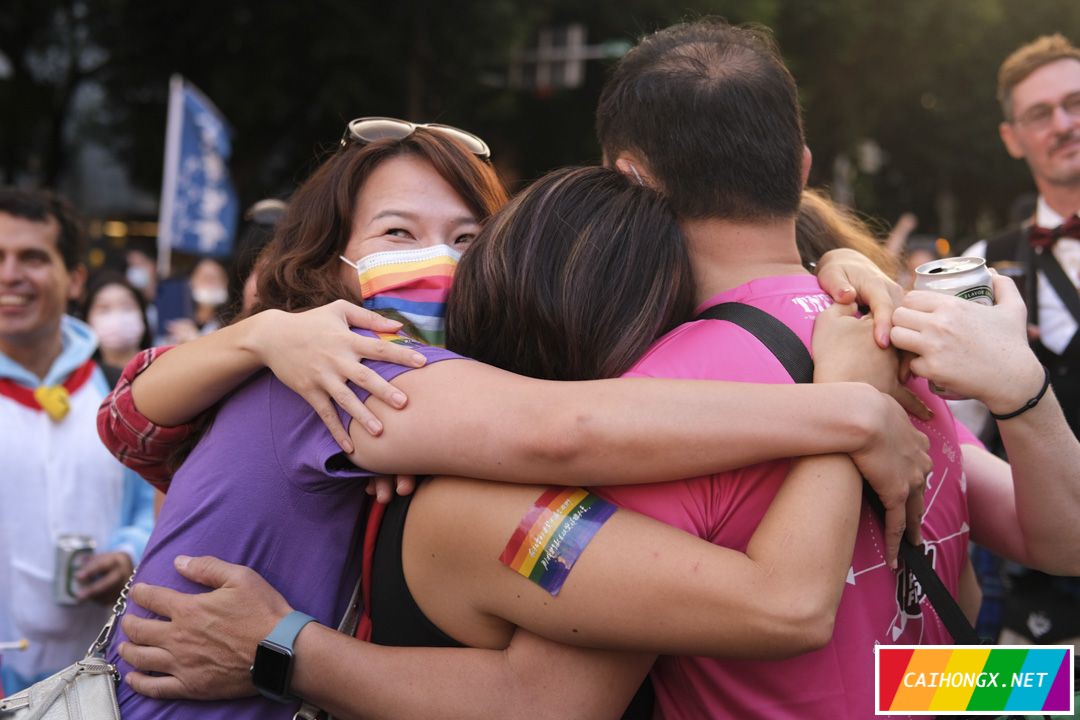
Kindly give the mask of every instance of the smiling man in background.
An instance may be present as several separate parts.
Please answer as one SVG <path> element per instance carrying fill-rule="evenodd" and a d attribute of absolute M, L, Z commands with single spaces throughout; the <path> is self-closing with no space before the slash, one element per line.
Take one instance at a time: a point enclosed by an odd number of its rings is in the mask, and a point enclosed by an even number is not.
<path fill-rule="evenodd" d="M 89 326 L 65 314 L 67 303 L 81 295 L 87 271 L 80 261 L 85 242 L 80 220 L 67 202 L 50 193 L 0 187 L 0 456 L 4 465 L 0 473 L 0 640 L 29 639 L 26 652 L 6 654 L 0 674 L 4 691 L 11 694 L 81 658 L 106 618 L 105 604 L 113 603 L 144 547 L 152 524 L 152 491 L 124 470 L 103 447 L 96 433 L 96 410 L 108 389 L 104 376 L 91 358 L 98 344 Z M 97 550 L 76 573 L 71 604 L 58 603 L 54 588 L 56 575 L 67 571 L 58 564 L 57 543 L 62 535 L 77 535 L 90 540 Z"/>

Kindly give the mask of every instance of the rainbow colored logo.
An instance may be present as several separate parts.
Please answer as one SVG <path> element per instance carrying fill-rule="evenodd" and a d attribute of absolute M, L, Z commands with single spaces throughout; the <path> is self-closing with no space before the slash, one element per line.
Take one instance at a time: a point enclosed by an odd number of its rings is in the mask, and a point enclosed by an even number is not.
<path fill-rule="evenodd" d="M 1073 648 L 1069 646 L 877 646 L 876 651 L 877 715 L 936 715 L 940 713 L 975 715 L 988 715 L 1034 713 L 1049 715 L 1073 714 Z"/>

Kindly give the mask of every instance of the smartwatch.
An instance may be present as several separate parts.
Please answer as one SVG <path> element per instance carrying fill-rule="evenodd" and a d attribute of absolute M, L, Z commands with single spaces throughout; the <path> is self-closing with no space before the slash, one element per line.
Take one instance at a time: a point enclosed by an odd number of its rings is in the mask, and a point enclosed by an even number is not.
<path fill-rule="evenodd" d="M 258 692 L 268 699 L 283 703 L 295 702 L 296 698 L 291 695 L 290 686 L 294 660 L 293 645 L 300 630 L 310 622 L 315 622 L 314 618 L 296 610 L 281 619 L 268 636 L 260 642 L 256 650 L 255 660 L 250 670 L 253 683 Z"/>

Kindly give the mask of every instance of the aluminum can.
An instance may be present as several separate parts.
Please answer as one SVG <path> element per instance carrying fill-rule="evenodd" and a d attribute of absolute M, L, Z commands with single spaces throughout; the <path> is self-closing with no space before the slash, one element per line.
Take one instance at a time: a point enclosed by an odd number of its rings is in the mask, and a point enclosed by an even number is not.
<path fill-rule="evenodd" d="M 932 261 L 918 266 L 915 271 L 914 289 L 951 295 L 992 307 L 994 298 L 992 279 L 984 259 L 976 257 L 959 257 Z M 930 382 L 930 389 L 945 400 L 957 400 L 968 399 Z"/>
<path fill-rule="evenodd" d="M 61 605 L 76 605 L 80 603 L 78 596 L 79 584 L 74 575 L 81 569 L 94 553 L 96 546 L 94 539 L 90 536 L 75 534 L 65 534 L 58 537 L 56 547 L 56 558 L 54 584 L 54 600 Z"/>

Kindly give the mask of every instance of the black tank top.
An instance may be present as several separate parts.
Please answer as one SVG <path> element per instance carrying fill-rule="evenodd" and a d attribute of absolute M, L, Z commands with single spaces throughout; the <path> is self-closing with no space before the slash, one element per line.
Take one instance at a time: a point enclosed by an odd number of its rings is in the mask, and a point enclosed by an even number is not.
<path fill-rule="evenodd" d="M 372 640 L 375 644 L 409 647 L 467 647 L 444 633 L 427 618 L 417 605 L 408 587 L 404 576 L 402 557 L 404 523 L 412 500 L 412 495 L 394 498 L 386 509 L 380 525 L 373 558 L 372 572 L 377 581 L 372 582 L 371 597 Z"/>
<path fill-rule="evenodd" d="M 419 608 L 407 585 L 404 575 L 402 558 L 404 525 L 412 499 L 412 495 L 403 497 L 395 496 L 384 513 L 378 533 L 373 557 L 372 574 L 378 580 L 371 583 L 371 602 L 372 640 L 375 644 L 408 647 L 467 647 L 446 634 L 429 620 Z M 623 715 L 623 720 L 649 720 L 652 716 L 655 694 L 650 679 L 646 678 Z"/>

